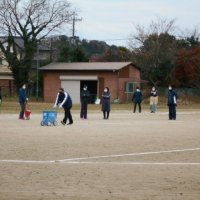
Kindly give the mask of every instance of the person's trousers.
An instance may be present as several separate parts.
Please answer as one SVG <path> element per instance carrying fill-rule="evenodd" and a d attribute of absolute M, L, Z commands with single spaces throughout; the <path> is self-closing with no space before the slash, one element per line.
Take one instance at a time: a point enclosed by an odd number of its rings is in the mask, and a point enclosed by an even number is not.
<path fill-rule="evenodd" d="M 170 105 L 168 106 L 169 108 L 169 120 L 176 120 L 176 105 Z"/>
<path fill-rule="evenodd" d="M 65 110 L 64 115 L 63 121 L 66 125 L 67 120 L 69 120 L 69 124 L 72 124 L 73 122 L 72 115 L 71 114 L 71 110 L 70 112 L 71 108 L 64 108 L 64 112 Z"/>
<path fill-rule="evenodd" d="M 21 110 L 19 116 L 20 119 L 23 119 L 24 118 L 25 108 L 25 103 L 23 102 L 19 102 L 20 104 Z"/>
<path fill-rule="evenodd" d="M 134 114 L 136 111 L 137 104 L 139 108 L 139 113 L 141 113 L 141 103 L 135 103 L 134 106 Z"/>
<path fill-rule="evenodd" d="M 87 119 L 87 110 L 88 104 L 86 103 L 81 103 L 81 108 L 80 117 L 86 119 Z"/>
<path fill-rule="evenodd" d="M 159 96 L 153 97 L 155 96 L 151 96 L 150 99 L 150 108 L 151 112 L 155 112 L 154 113 L 157 111 L 158 97 Z"/>
<path fill-rule="evenodd" d="M 155 104 L 151 105 L 150 104 L 150 108 L 151 112 L 154 112 L 154 114 L 157 110 L 157 105 Z"/>
<path fill-rule="evenodd" d="M 103 111 L 104 119 L 108 119 L 109 117 L 109 113 L 111 112 L 107 111 Z"/>

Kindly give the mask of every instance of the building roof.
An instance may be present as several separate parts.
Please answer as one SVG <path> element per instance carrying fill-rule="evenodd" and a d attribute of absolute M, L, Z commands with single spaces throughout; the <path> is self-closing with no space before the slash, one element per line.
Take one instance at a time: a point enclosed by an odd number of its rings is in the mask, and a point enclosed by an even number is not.
<path fill-rule="evenodd" d="M 0 65 L 0 80 L 14 80 L 12 74 L 11 70 L 7 67 Z"/>
<path fill-rule="evenodd" d="M 6 66 L 0 65 L 0 74 L 12 74 L 11 70 Z"/>
<path fill-rule="evenodd" d="M 39 51 L 50 51 L 51 49 L 50 44 L 48 44 L 48 41 L 42 40 L 39 45 Z M 19 36 L 15 36 L 14 39 L 16 44 L 20 49 L 24 49 L 24 40 L 20 37 Z M 2 43 L 6 43 L 8 38 L 7 36 L 0 36 L 0 40 Z"/>
<path fill-rule="evenodd" d="M 15 42 L 18 47 L 22 49 L 24 48 L 24 42 L 22 38 L 20 37 L 16 37 L 18 36 L 14 37 Z M 7 43 L 8 37 L 9 36 L 0 36 L 0 41 L 3 43 Z"/>
<path fill-rule="evenodd" d="M 40 70 L 73 70 L 77 71 L 82 70 L 96 70 L 94 71 L 101 70 L 106 70 L 110 71 L 117 70 L 121 69 L 131 64 L 134 64 L 131 62 L 81 62 L 77 63 L 52 63 L 47 65 L 40 68 Z"/>

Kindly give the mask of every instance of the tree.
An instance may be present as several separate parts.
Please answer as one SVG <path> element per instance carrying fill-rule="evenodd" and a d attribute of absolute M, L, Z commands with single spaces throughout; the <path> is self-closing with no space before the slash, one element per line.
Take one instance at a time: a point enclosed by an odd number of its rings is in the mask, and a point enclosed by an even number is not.
<path fill-rule="evenodd" d="M 144 79 L 148 79 L 152 84 L 157 85 L 164 85 L 168 84 L 171 80 L 171 74 L 175 67 L 175 62 L 176 54 L 178 50 L 178 42 L 175 37 L 170 35 L 164 33 L 159 35 L 153 34 L 155 35 L 150 35 L 148 39 L 145 40 L 142 47 L 138 48 L 133 51 L 133 62 L 137 65 L 141 67 L 142 72 Z"/>
<path fill-rule="evenodd" d="M 88 62 L 89 59 L 87 57 L 85 53 L 82 48 L 78 47 L 72 49 L 71 54 L 72 62 Z"/>
<path fill-rule="evenodd" d="M 31 62 L 33 58 L 40 40 L 41 40 L 51 33 L 59 30 L 63 27 L 63 25 L 71 22 L 73 14 L 70 3 L 64 0 L 1 0 L 0 5 L 0 34 L 4 35 L 0 42 L 0 48 L 4 55 L 8 63 L 13 75 L 17 88 L 19 88 L 22 83 L 29 81 L 29 75 L 31 67 Z M 23 42 L 23 48 L 18 45 L 16 41 L 16 36 L 22 38 Z"/>
<path fill-rule="evenodd" d="M 75 48 L 68 44 L 67 44 L 61 49 L 60 50 L 59 56 L 58 58 L 58 62 L 88 62 L 89 59 L 87 57 L 85 53 L 81 47 L 75 47 Z"/>
<path fill-rule="evenodd" d="M 200 88 L 200 45 L 198 46 L 193 48 L 187 49 L 186 48 L 181 50 L 177 56 L 176 67 L 174 74 L 175 84 L 180 87 L 191 87 Z"/>
<path fill-rule="evenodd" d="M 58 58 L 58 62 L 69 62 L 70 60 L 70 50 L 69 45 L 65 45 L 60 51 L 59 57 Z"/>
<path fill-rule="evenodd" d="M 102 55 L 101 60 L 107 62 L 126 62 L 131 60 L 131 54 L 130 50 L 129 50 L 125 47 L 118 47 L 113 45 L 111 46 L 110 47 L 106 49 L 105 53 Z"/>
<path fill-rule="evenodd" d="M 146 30 L 144 27 L 138 26 L 136 28 L 137 33 L 134 35 L 130 41 L 129 45 L 132 50 L 133 56 L 133 61 L 137 66 L 141 68 L 143 78 L 149 80 L 152 84 L 157 85 L 165 85 L 170 81 L 171 77 L 171 72 L 174 68 L 175 57 L 178 47 L 178 43 L 176 38 L 171 34 L 175 29 L 174 20 L 158 19 L 157 22 L 151 22 L 150 26 Z"/>

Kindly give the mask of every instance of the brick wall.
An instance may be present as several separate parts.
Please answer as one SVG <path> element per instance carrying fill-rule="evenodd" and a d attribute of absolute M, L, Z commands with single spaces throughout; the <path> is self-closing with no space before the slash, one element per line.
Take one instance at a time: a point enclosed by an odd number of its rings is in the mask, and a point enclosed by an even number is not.
<path fill-rule="evenodd" d="M 72 72 L 68 72 L 68 73 L 63 71 L 55 72 L 50 71 L 48 72 L 44 72 L 44 98 L 45 102 L 52 102 L 54 101 L 57 94 L 58 90 L 61 86 L 60 76 L 98 76 L 99 78 L 99 97 L 101 97 L 101 95 L 103 92 L 104 87 L 109 87 L 110 91 L 112 95 L 111 100 L 113 101 L 118 96 L 117 93 L 117 88 L 116 86 L 117 82 L 117 78 L 118 76 L 116 72 Z"/>
<path fill-rule="evenodd" d="M 56 72 L 44 72 L 43 76 L 44 84 L 43 83 L 44 87 L 44 92 L 43 90 L 44 94 L 44 100 L 47 102 L 51 102 L 55 101 L 55 98 L 58 92 L 58 90 L 61 86 L 61 83 L 60 78 L 59 78 L 62 73 Z"/>
<path fill-rule="evenodd" d="M 115 98 L 120 98 L 121 103 L 126 101 L 126 96 L 124 88 L 125 88 L 125 83 L 128 82 L 140 81 L 140 71 L 136 68 L 131 65 L 126 67 L 119 71 L 45 71 L 43 72 L 44 76 L 44 100 L 47 102 L 51 102 L 55 101 L 55 98 L 57 94 L 58 90 L 61 86 L 60 76 L 98 76 L 99 80 L 99 98 L 101 98 L 103 91 L 104 87 L 109 87 L 111 94 L 111 102 L 113 102 Z"/>
<path fill-rule="evenodd" d="M 140 70 L 134 67 L 130 67 L 129 70 L 129 77 L 134 78 L 134 80 L 140 82 L 141 80 L 141 75 Z"/>
<path fill-rule="evenodd" d="M 2 96 L 10 96 L 14 94 L 15 94 L 14 80 L 13 82 L 13 80 L 9 80 L 3 79 L 5 80 L 0 80 L 0 89 Z"/>

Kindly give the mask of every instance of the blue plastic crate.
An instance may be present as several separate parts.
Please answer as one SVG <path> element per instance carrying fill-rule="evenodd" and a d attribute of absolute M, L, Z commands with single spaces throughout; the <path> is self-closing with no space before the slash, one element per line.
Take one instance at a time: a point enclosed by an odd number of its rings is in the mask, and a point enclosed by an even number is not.
<path fill-rule="evenodd" d="M 52 125 L 56 126 L 57 124 L 57 112 L 55 111 L 43 111 L 43 121 L 42 119 L 41 124 L 42 126 L 47 125 Z"/>

